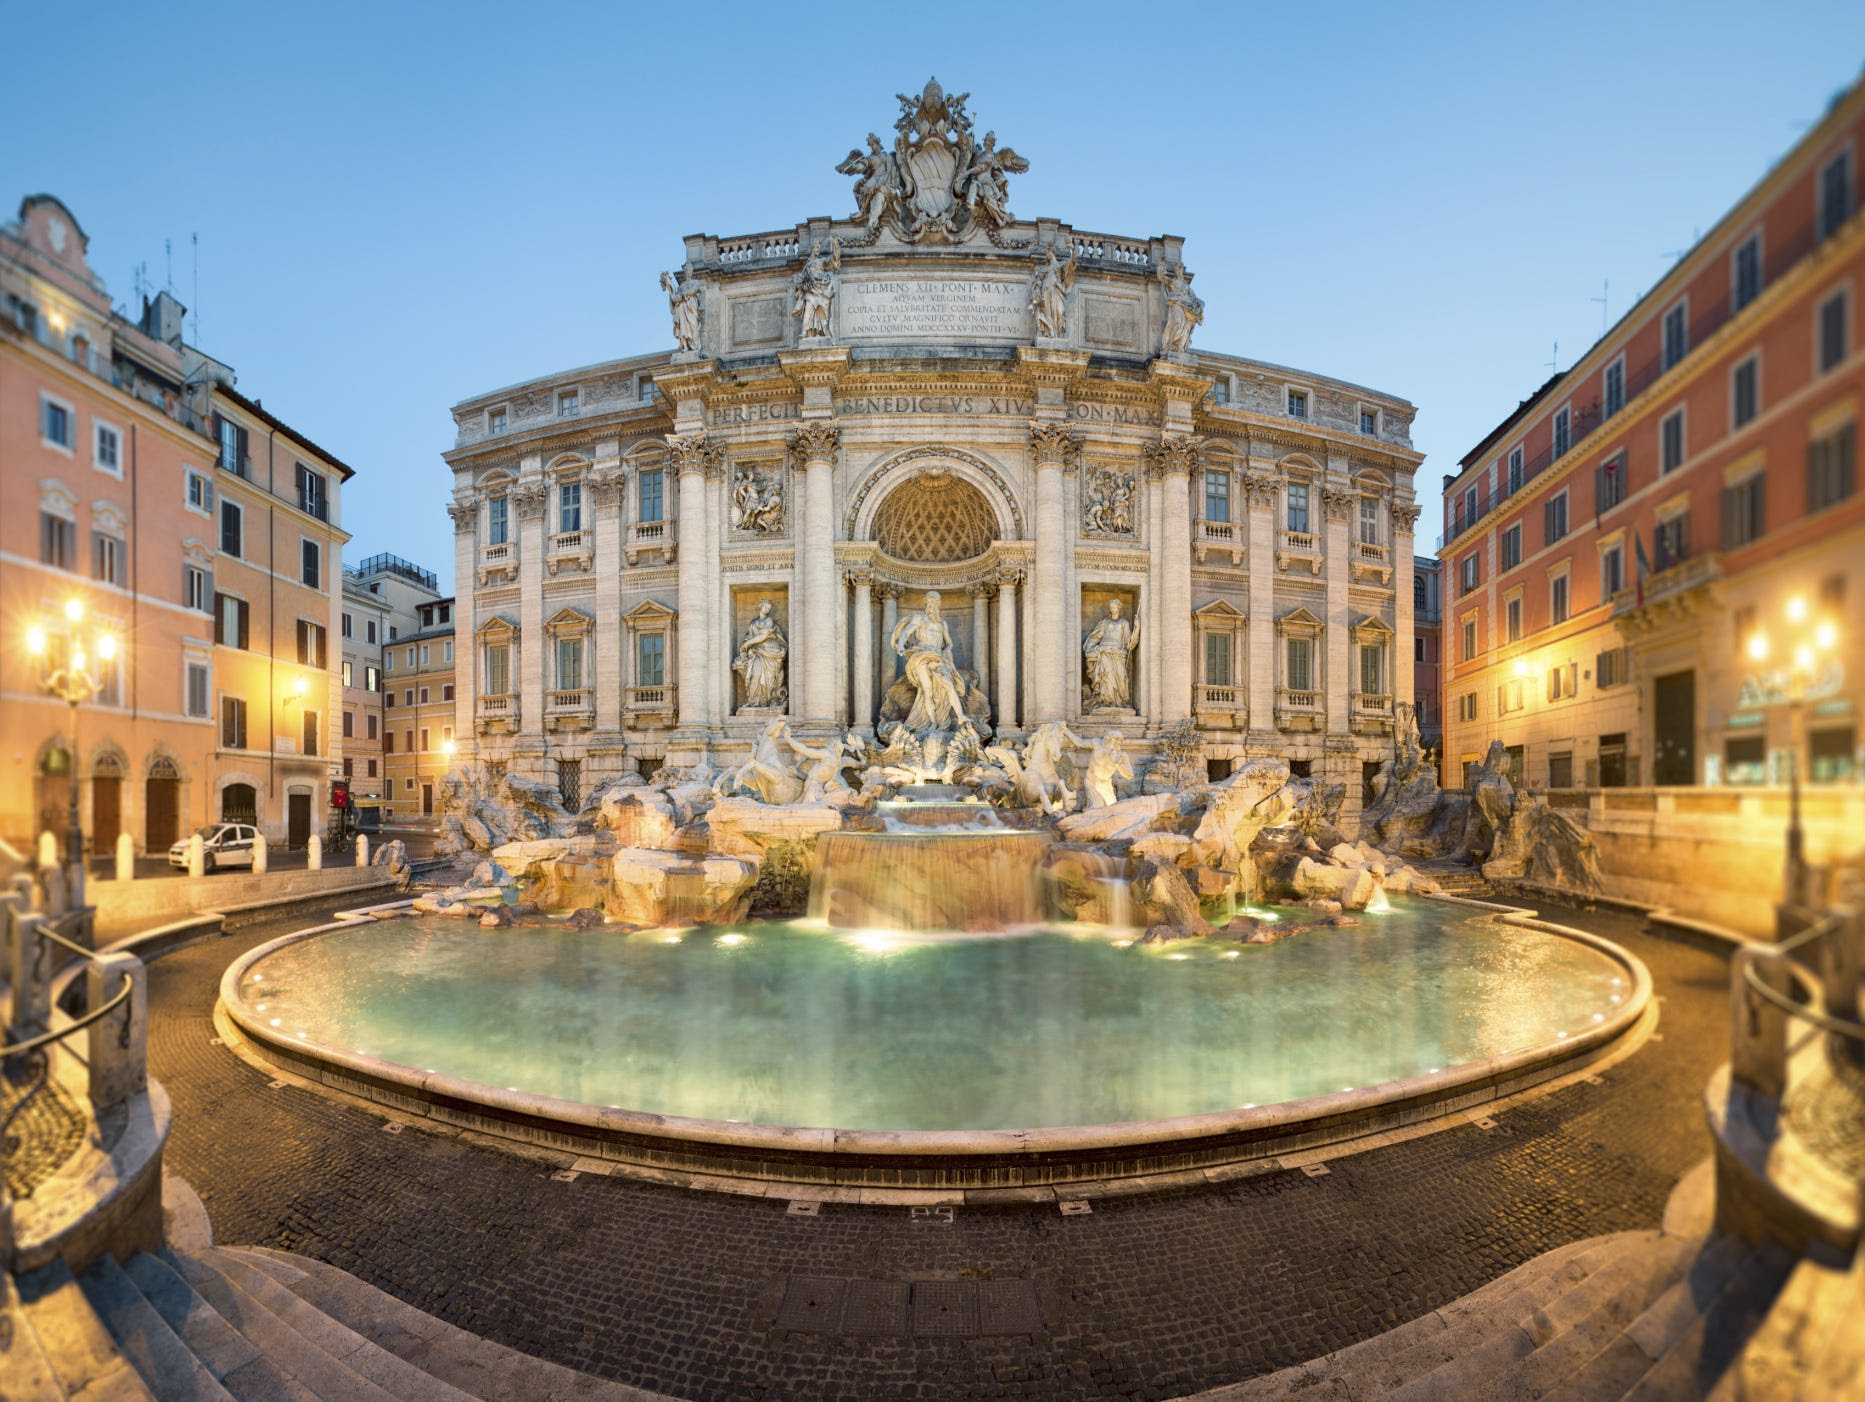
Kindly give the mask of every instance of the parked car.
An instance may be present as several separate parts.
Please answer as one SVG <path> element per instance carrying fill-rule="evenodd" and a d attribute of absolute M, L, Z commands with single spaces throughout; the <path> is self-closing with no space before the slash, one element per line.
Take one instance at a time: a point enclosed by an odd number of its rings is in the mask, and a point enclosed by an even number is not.
<path fill-rule="evenodd" d="M 210 873 L 222 866 L 237 866 L 252 867 L 256 828 L 249 825 L 226 823 L 206 824 L 196 830 L 203 840 L 204 854 L 203 870 Z M 190 838 L 172 844 L 168 857 L 171 867 L 186 869 L 189 863 Z"/>

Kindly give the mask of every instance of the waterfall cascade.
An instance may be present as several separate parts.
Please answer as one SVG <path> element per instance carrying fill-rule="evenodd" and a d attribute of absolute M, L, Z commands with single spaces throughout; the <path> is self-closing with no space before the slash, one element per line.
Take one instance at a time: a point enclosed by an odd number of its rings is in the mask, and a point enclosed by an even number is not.
<path fill-rule="evenodd" d="M 1038 870 L 1053 839 L 1049 832 L 1008 829 L 989 808 L 979 804 L 886 804 L 885 831 L 824 833 L 818 837 L 818 868 L 812 884 L 810 914 L 834 927 L 968 933 L 1025 928 L 1044 924 L 1049 917 Z"/>

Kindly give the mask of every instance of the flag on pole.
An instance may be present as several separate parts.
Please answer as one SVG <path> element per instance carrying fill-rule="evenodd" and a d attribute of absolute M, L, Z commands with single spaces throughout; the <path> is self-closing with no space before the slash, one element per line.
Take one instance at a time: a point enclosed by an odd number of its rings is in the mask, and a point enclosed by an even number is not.
<path fill-rule="evenodd" d="M 1635 598 L 1636 606 L 1642 607 L 1645 577 L 1651 571 L 1641 534 L 1635 533 L 1635 547 L 1636 569 Z"/>

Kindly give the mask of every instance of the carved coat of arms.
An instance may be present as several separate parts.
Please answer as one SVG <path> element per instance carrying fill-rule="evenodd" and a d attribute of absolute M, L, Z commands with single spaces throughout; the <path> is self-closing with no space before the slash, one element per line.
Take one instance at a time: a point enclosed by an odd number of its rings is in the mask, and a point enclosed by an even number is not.
<path fill-rule="evenodd" d="M 970 94 L 947 95 L 934 78 L 918 96 L 897 94 L 902 110 L 895 123 L 896 137 L 891 152 L 871 132 L 867 151 L 852 150 L 836 170 L 856 177 L 857 220 L 874 232 L 889 224 L 907 242 L 957 243 L 975 229 L 997 230 L 1009 222 L 1006 175 L 1027 172 L 1030 164 L 1009 147 L 998 147 L 994 132 L 987 132 L 981 144 L 975 139 L 972 119 L 964 107 Z"/>

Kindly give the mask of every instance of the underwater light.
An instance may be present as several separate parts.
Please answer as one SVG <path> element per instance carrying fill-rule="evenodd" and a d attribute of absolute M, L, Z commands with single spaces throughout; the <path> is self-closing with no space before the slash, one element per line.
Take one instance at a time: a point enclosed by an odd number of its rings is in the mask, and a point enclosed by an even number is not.
<path fill-rule="evenodd" d="M 718 937 L 717 943 L 726 946 L 736 946 L 746 942 L 747 936 L 737 933 L 730 933 Z"/>

